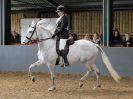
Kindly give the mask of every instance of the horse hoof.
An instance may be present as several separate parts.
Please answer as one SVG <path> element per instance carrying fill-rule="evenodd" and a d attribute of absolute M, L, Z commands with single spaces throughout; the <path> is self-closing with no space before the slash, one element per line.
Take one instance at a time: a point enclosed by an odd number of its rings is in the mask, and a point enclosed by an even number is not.
<path fill-rule="evenodd" d="M 101 86 L 102 85 L 98 85 L 99 89 Z"/>
<path fill-rule="evenodd" d="M 98 85 L 94 87 L 93 90 L 97 89 L 95 88 L 100 88 L 101 86 L 102 85 Z"/>
<path fill-rule="evenodd" d="M 47 90 L 51 92 L 56 90 L 56 87 L 52 87 Z"/>
<path fill-rule="evenodd" d="M 80 88 L 83 87 L 83 82 L 80 82 L 79 85 Z"/>
<path fill-rule="evenodd" d="M 32 76 L 31 79 L 32 82 L 35 82 L 35 77 Z"/>

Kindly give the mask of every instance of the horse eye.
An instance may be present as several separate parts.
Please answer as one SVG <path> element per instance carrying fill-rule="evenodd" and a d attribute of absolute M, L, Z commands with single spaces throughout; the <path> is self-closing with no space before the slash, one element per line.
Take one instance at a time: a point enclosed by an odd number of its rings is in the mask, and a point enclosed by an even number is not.
<path fill-rule="evenodd" d="M 32 31 L 29 31 L 29 33 L 32 33 Z"/>

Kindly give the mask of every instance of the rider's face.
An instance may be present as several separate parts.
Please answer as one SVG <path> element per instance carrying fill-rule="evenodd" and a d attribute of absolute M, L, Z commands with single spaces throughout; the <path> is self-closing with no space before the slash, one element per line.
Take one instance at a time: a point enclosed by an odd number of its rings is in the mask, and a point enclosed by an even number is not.
<path fill-rule="evenodd" d="M 64 12 L 63 11 L 59 11 L 56 13 L 60 16 L 64 15 Z"/>

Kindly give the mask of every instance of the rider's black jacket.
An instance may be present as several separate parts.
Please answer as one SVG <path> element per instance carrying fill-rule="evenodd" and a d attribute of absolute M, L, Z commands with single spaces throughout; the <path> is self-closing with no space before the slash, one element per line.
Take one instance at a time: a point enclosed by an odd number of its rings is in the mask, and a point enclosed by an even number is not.
<path fill-rule="evenodd" d="M 68 39 L 69 35 L 67 27 L 68 27 L 68 17 L 64 15 L 65 16 L 61 16 L 63 17 L 57 22 L 59 23 L 56 23 L 57 27 L 55 31 L 55 34 L 53 35 L 57 35 L 57 36 L 61 38 L 59 39 Z"/>

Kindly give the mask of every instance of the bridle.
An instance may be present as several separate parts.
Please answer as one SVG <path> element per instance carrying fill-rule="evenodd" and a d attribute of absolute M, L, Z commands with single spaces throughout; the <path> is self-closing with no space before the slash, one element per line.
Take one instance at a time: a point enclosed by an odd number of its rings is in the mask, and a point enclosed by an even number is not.
<path fill-rule="evenodd" d="M 35 27 L 30 27 L 34 29 L 32 33 L 31 32 L 31 36 L 29 37 L 26 36 L 26 38 L 30 41 L 28 42 L 32 42 L 31 38 L 32 38 L 33 35 L 36 30 L 36 24 Z M 38 39 L 38 36 L 37 37 Z"/>
<path fill-rule="evenodd" d="M 25 37 L 30 41 L 28 42 L 32 42 L 32 40 L 31 39 L 35 32 L 36 34 L 38 43 L 39 42 L 45 41 L 51 39 L 53 38 L 51 38 L 39 39 L 38 35 L 37 34 L 36 27 L 36 23 L 35 26 L 31 27 L 32 28 L 34 29 L 33 32 L 32 32 L 30 37 L 26 37 L 28 36 Z"/>

